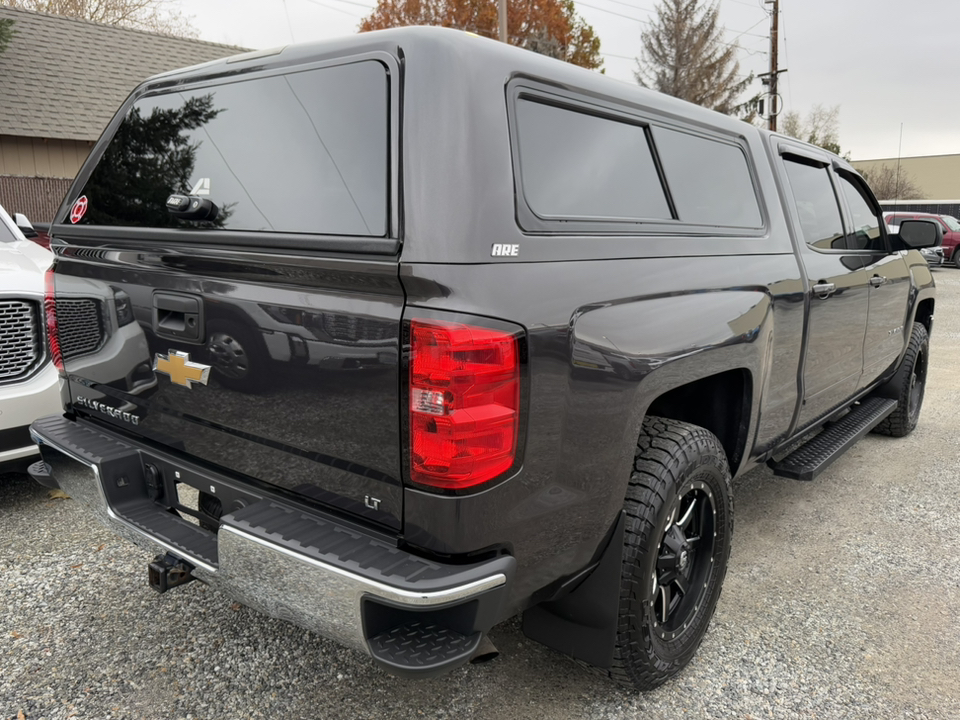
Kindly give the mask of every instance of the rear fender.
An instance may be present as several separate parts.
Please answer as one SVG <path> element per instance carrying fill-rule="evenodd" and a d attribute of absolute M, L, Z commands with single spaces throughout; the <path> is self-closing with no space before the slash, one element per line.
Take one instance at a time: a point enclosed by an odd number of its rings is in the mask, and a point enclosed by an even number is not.
<path fill-rule="evenodd" d="M 619 467 L 629 468 L 643 419 L 656 399 L 677 388 L 731 370 L 746 371 L 750 377 L 749 407 L 741 409 L 740 416 L 747 421 L 746 432 L 739 434 L 741 447 L 745 438 L 753 438 L 772 357 L 773 325 L 772 301 L 764 289 L 698 293 L 662 297 L 582 308 L 572 321 L 570 356 L 573 366 L 567 428 L 578 433 L 587 432 L 589 415 L 605 409 L 595 406 L 605 395 L 596 391 L 596 382 L 627 382 L 633 386 L 629 392 L 617 392 L 611 384 L 606 397 L 611 405 L 605 410 L 621 414 L 620 436 L 612 439 L 621 454 Z M 583 464 L 584 458 L 564 457 L 567 468 Z M 624 491 L 630 472 L 622 472 L 617 492 Z M 578 443 L 564 443 L 564 447 L 576 447 Z M 749 452 L 736 452 L 743 459 Z"/>

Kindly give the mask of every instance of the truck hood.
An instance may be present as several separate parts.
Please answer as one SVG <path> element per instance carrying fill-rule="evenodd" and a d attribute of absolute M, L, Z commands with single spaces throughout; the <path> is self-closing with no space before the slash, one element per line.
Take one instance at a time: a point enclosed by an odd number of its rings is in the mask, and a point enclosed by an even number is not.
<path fill-rule="evenodd" d="M 16 243 L 0 244 L 0 290 L 7 292 L 27 292 L 43 294 L 44 289 L 44 271 L 50 266 L 54 257 L 52 253 L 30 241 L 21 241 Z"/>

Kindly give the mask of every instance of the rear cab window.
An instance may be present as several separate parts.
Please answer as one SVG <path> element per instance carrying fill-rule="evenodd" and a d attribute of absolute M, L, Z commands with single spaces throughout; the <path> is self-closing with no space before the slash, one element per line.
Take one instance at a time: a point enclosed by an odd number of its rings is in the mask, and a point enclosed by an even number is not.
<path fill-rule="evenodd" d="M 797 156 L 786 154 L 783 162 L 789 182 L 804 239 L 810 247 L 820 250 L 844 250 L 848 248 L 846 235 L 844 230 L 840 208 L 827 165 Z"/>
<path fill-rule="evenodd" d="M 744 147 L 734 138 L 711 136 L 692 129 L 668 126 L 656 117 L 646 117 L 617 106 L 600 106 L 571 94 L 565 96 L 515 83 L 512 92 L 511 138 L 517 189 L 517 217 L 519 226 L 526 232 L 628 234 L 640 232 L 698 232 L 709 234 L 751 234 L 763 229 L 764 223 L 755 181 Z"/>
<path fill-rule="evenodd" d="M 143 95 L 129 108 L 110 142 L 76 197 L 86 197 L 86 208 L 76 225 L 371 237 L 382 238 L 390 235 L 390 93 L 387 66 L 372 59 Z M 182 219 L 167 210 L 167 199 L 174 194 L 210 199 L 220 210 L 213 220 Z M 65 223 L 73 221 L 68 211 Z"/>
<path fill-rule="evenodd" d="M 851 230 L 848 234 L 848 247 L 855 249 L 871 250 L 881 252 L 885 250 L 885 245 L 881 227 L 884 224 L 865 188 L 853 177 L 841 171 L 837 175 L 840 188 L 850 213 L 852 224 Z"/>

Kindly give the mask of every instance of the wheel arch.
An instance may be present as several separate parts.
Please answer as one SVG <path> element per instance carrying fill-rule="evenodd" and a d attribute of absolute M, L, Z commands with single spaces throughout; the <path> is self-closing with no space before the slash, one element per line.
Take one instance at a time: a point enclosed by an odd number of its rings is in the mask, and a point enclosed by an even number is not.
<path fill-rule="evenodd" d="M 695 380 L 671 389 L 658 396 L 650 403 L 645 414 L 685 422 L 705 428 L 717 437 L 724 449 L 732 474 L 740 466 L 745 454 L 750 425 L 753 390 L 752 372 L 745 368 L 735 368 Z"/>
<path fill-rule="evenodd" d="M 914 317 L 914 322 L 920 322 L 926 329 L 929 335 L 932 331 L 932 326 L 934 314 L 935 300 L 932 296 L 918 302 L 916 306 Z"/>

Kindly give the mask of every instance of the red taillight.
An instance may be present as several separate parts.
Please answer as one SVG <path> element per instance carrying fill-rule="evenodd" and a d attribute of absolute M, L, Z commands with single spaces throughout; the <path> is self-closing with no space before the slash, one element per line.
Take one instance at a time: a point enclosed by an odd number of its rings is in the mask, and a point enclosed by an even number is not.
<path fill-rule="evenodd" d="M 44 310 L 48 342 L 52 361 L 60 373 L 64 373 L 64 366 L 58 337 L 56 307 L 54 289 L 54 271 L 52 267 L 45 272 Z"/>
<path fill-rule="evenodd" d="M 411 326 L 410 393 L 410 426 L 411 478 L 414 482 L 446 489 L 463 489 L 491 480 L 511 468 L 516 457 L 519 420 L 520 372 L 517 337 L 506 332 L 468 325 L 434 320 L 412 320 Z"/>

